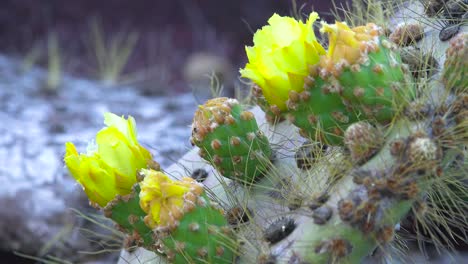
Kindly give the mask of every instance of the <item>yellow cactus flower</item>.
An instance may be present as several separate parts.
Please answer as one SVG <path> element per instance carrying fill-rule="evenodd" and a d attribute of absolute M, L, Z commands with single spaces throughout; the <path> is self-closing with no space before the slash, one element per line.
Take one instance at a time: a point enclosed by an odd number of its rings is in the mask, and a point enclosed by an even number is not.
<path fill-rule="evenodd" d="M 144 178 L 140 183 L 141 190 L 139 195 L 140 199 L 140 206 L 144 212 L 148 214 L 145 218 L 145 222 L 150 228 L 161 227 L 173 228 L 177 226 L 177 221 L 184 215 L 185 211 L 193 207 L 197 198 L 203 191 L 203 187 L 191 178 L 185 177 L 180 181 L 172 180 L 162 172 L 158 171 L 144 169 L 140 171 Z"/>
<path fill-rule="evenodd" d="M 358 59 L 375 46 L 373 43 L 375 39 L 375 37 L 379 35 L 379 28 L 374 24 L 370 23 L 365 26 L 354 27 L 352 29 L 348 27 L 346 23 L 337 21 L 332 25 L 322 22 L 322 26 L 320 30 L 321 33 L 325 33 L 329 35 L 329 44 L 326 56 L 321 59 L 321 68 L 325 69 L 330 72 L 335 71 L 337 63 L 343 63 L 349 65 L 356 63 Z"/>
<path fill-rule="evenodd" d="M 288 99 L 290 89 L 298 92 L 302 92 L 304 88 L 304 79 L 309 73 L 309 66 L 317 64 L 321 55 L 325 53 L 324 49 L 317 41 L 314 33 L 313 24 L 318 17 L 318 13 L 312 12 L 305 24 L 291 17 L 284 17 L 274 14 L 268 21 L 269 25 L 265 26 L 254 34 L 254 46 L 250 47 L 246 45 L 246 52 L 249 60 L 244 69 L 240 70 L 241 76 L 251 79 L 255 83 L 261 88 L 264 96 L 270 106 L 276 105 L 281 110 L 287 110 L 286 102 Z"/>
<path fill-rule="evenodd" d="M 106 113 L 104 123 L 108 126 L 97 132 L 95 144 L 89 144 L 87 154 L 79 154 L 72 142 L 66 142 L 66 153 L 64 159 L 65 163 L 71 174 L 77 182 L 81 184 L 90 201 L 103 207 L 118 194 L 125 195 L 131 192 L 131 188 L 137 182 L 137 170 L 147 167 L 152 161 L 152 157 L 149 151 L 140 145 L 136 138 L 136 126 L 134 118 L 130 116 L 127 120 L 111 113 Z"/>

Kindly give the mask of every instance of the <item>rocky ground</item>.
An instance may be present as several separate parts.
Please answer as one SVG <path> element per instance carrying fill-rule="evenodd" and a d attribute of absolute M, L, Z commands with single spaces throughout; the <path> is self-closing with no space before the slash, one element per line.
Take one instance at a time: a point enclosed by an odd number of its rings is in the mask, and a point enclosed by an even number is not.
<path fill-rule="evenodd" d="M 97 226 L 80 218 L 70 209 L 75 208 L 86 213 L 92 213 L 80 188 L 66 172 L 62 159 L 64 152 L 64 142 L 73 141 L 79 150 L 85 151 L 86 145 L 103 125 L 103 113 L 109 111 L 122 115 L 132 115 L 137 120 L 138 136 L 141 143 L 152 151 L 157 161 L 164 167 L 176 160 L 190 147 L 188 140 L 190 133 L 189 127 L 196 104 L 194 97 L 191 93 L 175 94 L 167 91 L 168 96 L 157 97 L 143 97 L 133 87 L 105 87 L 95 82 L 64 76 L 63 84 L 54 94 L 46 93 L 42 89 L 45 77 L 45 71 L 36 68 L 23 73 L 21 63 L 6 57 L 0 56 L 0 235 L 0 249 L 4 251 L 16 251 L 36 256 L 51 254 L 76 263 L 95 258 L 82 254 L 75 254 L 80 251 L 98 251 L 102 247 L 83 236 L 79 228 L 88 228 L 100 232 Z"/>

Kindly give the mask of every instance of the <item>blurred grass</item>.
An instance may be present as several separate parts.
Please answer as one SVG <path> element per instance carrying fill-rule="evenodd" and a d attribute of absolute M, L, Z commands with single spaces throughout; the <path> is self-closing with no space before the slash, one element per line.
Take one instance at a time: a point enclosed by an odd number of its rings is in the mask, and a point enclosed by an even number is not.
<path fill-rule="evenodd" d="M 104 33 L 101 24 L 97 18 L 93 18 L 90 23 L 89 44 L 92 53 L 95 57 L 97 69 L 97 78 L 107 85 L 116 85 L 120 79 L 124 69 L 128 62 L 130 57 L 134 50 L 138 41 L 139 34 L 135 32 L 127 32 L 123 31 L 118 33 L 109 39 Z"/>
<path fill-rule="evenodd" d="M 231 2 L 183 0 L 177 1 L 154 1 L 144 0 L 136 2 L 120 1 L 101 1 L 83 0 L 78 3 L 66 1 L 52 0 L 45 2 L 6 0 L 0 5 L 9 12 L 0 12 L 0 38 L 6 40 L 0 44 L 0 52 L 17 54 L 24 61 L 23 72 L 28 72 L 34 65 L 39 65 L 49 70 L 49 75 L 44 82 L 46 88 L 58 87 L 64 72 L 75 76 L 100 80 L 104 84 L 115 86 L 134 86 L 146 95 L 157 95 L 168 90 L 188 92 L 191 84 L 186 81 L 181 71 L 187 58 L 193 53 L 206 52 L 227 58 L 237 68 L 246 62 L 243 47 L 252 37 L 245 23 L 249 25 L 253 31 L 259 28 L 273 12 L 284 14 L 290 11 L 291 0 L 283 1 L 262 0 L 251 2 Z M 309 11 L 312 3 L 304 0 L 294 0 L 296 14 Z M 168 42 L 163 51 L 159 51 L 158 42 Z M 56 46 L 49 35 L 56 35 Z M 313 3 L 316 6 L 324 4 Z"/>
<path fill-rule="evenodd" d="M 12 252 L 16 255 L 22 258 L 36 261 L 40 263 L 51 264 L 66 264 L 81 263 L 114 253 L 117 256 L 123 247 L 124 235 L 113 227 L 113 222 L 99 213 L 85 213 L 77 209 L 70 209 L 75 216 L 77 221 L 72 221 L 59 230 L 55 236 L 43 246 L 37 255 L 26 254 L 18 251 Z M 76 249 L 76 253 L 72 256 L 63 256 L 60 251 L 67 246 L 67 241 L 73 236 L 76 231 L 80 236 L 85 238 L 92 246 L 92 250 L 84 250 Z M 84 221 L 78 226 L 78 220 Z"/>
<path fill-rule="evenodd" d="M 44 89 L 47 94 L 56 94 L 62 83 L 62 53 L 59 46 L 59 41 L 55 33 L 50 33 L 48 37 L 47 46 L 47 52 L 48 56 L 47 65 L 47 75 L 46 80 L 44 85 Z"/>

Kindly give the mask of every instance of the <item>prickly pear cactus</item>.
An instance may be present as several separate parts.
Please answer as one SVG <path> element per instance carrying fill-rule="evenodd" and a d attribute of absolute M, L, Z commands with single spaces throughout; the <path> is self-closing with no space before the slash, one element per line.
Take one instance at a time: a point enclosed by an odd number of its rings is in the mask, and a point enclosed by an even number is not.
<path fill-rule="evenodd" d="M 197 183 L 194 179 L 186 177 L 179 181 L 173 181 L 168 176 L 161 172 L 143 169 L 139 173 L 143 178 L 139 184 L 141 188 L 140 195 L 140 206 L 147 214 L 144 219 L 146 225 L 152 229 L 158 250 L 164 253 L 168 260 L 174 263 L 233 263 L 236 244 L 232 234 L 232 230 L 223 214 L 223 210 L 209 199 L 201 184 Z"/>
<path fill-rule="evenodd" d="M 225 177 L 247 184 L 253 183 L 257 177 L 266 172 L 266 161 L 271 157 L 271 149 L 268 140 L 259 129 L 255 117 L 251 112 L 243 110 L 241 105 L 235 99 L 223 98 L 216 98 L 210 100 L 203 105 L 196 111 L 192 127 L 192 133 L 191 142 L 200 148 L 200 156 L 209 162 Z"/>
<path fill-rule="evenodd" d="M 248 112 L 234 99 L 219 98 L 209 101 L 195 113 L 191 140 L 196 147 L 176 164 L 160 172 L 138 144 L 133 124 L 130 129 L 117 125 L 118 135 L 99 142 L 96 150 L 83 157 L 68 146 L 65 161 L 72 174 L 83 187 L 93 203 L 97 203 L 140 248 L 135 251 L 122 251 L 119 263 L 359 263 L 378 249 L 385 258 L 395 258 L 393 249 L 402 242 L 398 228 L 405 219 L 414 219 L 418 242 L 431 240 L 440 248 L 450 248 L 455 242 L 467 240 L 468 110 L 468 90 L 466 78 L 467 30 L 466 21 L 467 7 L 465 1 L 412 1 L 400 3 L 355 0 L 354 9 L 345 12 L 347 22 L 322 23 L 321 32 L 329 37 L 328 47 L 322 46 L 314 35 L 313 24 L 319 15 L 313 12 L 305 22 L 275 15 L 254 35 L 254 46 L 246 48 L 249 61 L 240 74 L 251 81 L 258 106 Z M 193 177 L 178 180 L 180 175 Z M 126 159 L 133 165 L 124 165 Z"/>

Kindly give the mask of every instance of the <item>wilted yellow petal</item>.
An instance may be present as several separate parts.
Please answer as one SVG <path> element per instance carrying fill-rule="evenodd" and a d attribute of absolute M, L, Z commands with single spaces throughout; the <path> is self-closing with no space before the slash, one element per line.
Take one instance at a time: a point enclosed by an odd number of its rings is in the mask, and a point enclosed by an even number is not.
<path fill-rule="evenodd" d="M 176 185 L 172 183 L 168 183 L 165 187 L 165 195 L 168 197 L 176 196 L 178 197 L 182 197 L 187 191 L 187 187 L 185 186 Z"/>
<path fill-rule="evenodd" d="M 161 172 L 148 169 L 144 169 L 140 171 L 144 178 L 139 184 L 141 189 L 139 196 L 140 200 L 140 207 L 147 213 L 150 218 L 145 221 L 149 224 L 151 228 L 158 226 L 170 226 L 174 225 L 178 218 L 182 216 L 185 196 L 186 193 L 190 192 L 192 187 L 197 184 L 194 180 L 190 181 L 185 180 L 181 181 L 172 180 L 168 176 Z"/>
<path fill-rule="evenodd" d="M 362 55 L 361 47 L 363 43 L 371 40 L 376 34 L 376 27 L 374 24 L 370 24 L 353 28 L 348 27 L 345 22 L 336 22 L 332 25 L 322 22 L 321 32 L 328 34 L 329 42 L 329 46 L 327 54 L 327 60 L 326 64 L 335 64 L 343 60 L 350 64 L 354 64 Z M 331 66 L 327 67 L 331 69 Z"/>

